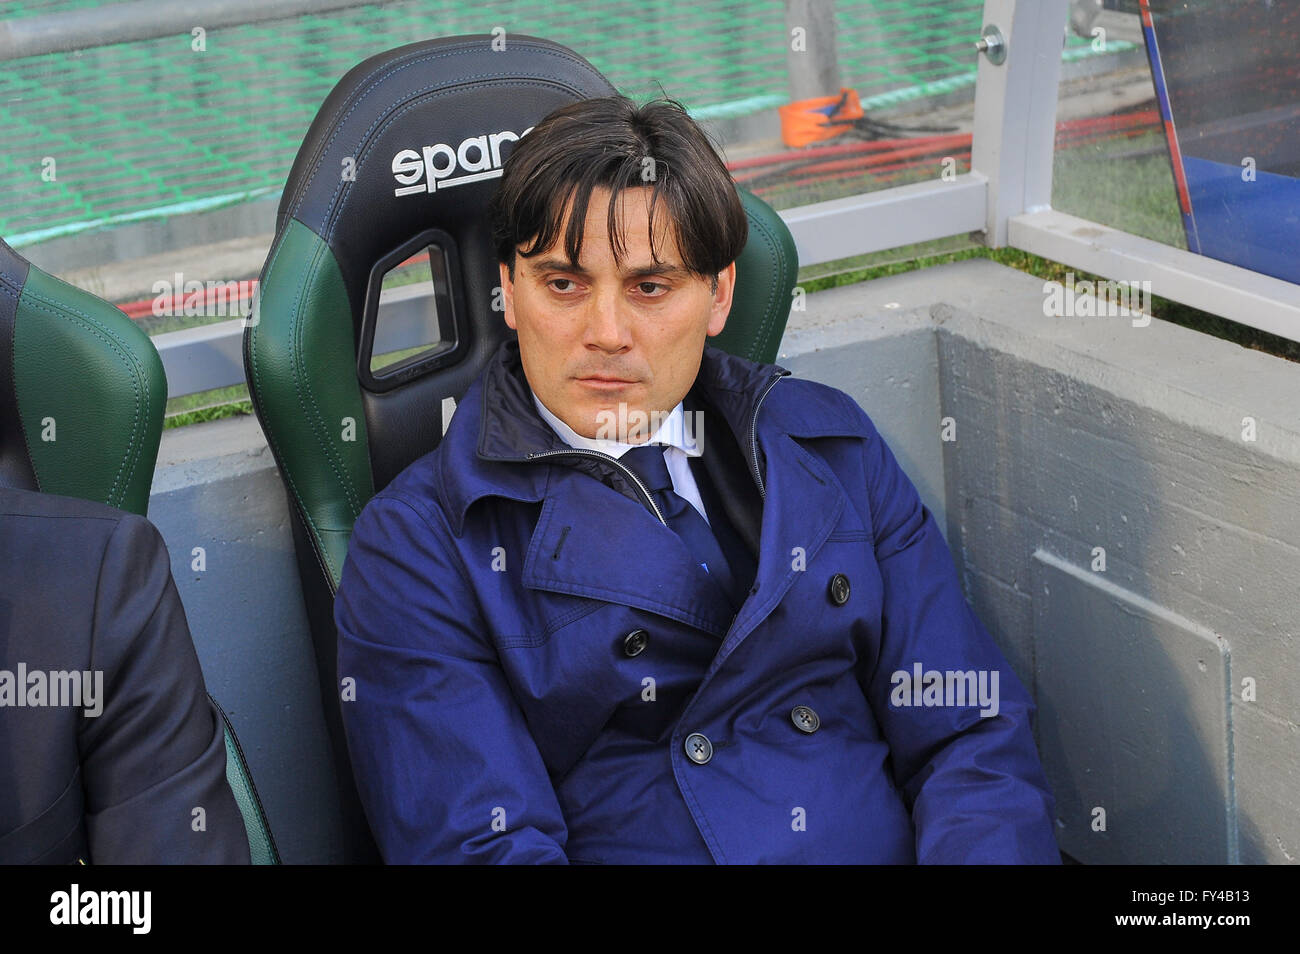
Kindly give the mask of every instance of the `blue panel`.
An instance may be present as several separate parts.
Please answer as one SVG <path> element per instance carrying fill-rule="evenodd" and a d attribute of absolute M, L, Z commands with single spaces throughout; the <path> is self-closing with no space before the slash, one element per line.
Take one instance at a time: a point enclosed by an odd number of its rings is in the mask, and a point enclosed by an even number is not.
<path fill-rule="evenodd" d="M 1300 283 L 1300 179 L 1256 170 L 1254 181 L 1243 181 L 1244 168 L 1185 155 L 1183 160 L 1193 215 L 1203 254 L 1291 282 Z"/>

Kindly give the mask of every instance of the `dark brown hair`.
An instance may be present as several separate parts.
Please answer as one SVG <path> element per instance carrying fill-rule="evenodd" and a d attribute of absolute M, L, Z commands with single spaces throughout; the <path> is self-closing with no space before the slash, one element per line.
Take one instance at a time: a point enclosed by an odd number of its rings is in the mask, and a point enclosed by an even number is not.
<path fill-rule="evenodd" d="M 593 188 L 602 186 L 611 190 L 608 225 L 615 262 L 621 266 L 627 248 L 616 228 L 614 200 L 623 189 L 652 185 L 644 170 L 654 175 L 650 208 L 650 243 L 657 264 L 660 260 L 654 246 L 655 210 L 662 193 L 686 270 L 716 283 L 716 275 L 737 258 L 748 237 L 748 221 L 734 182 L 707 135 L 676 100 L 660 99 L 638 106 L 623 95 L 580 100 L 551 112 L 517 143 L 504 164 L 501 183 L 489 206 L 492 237 L 499 260 L 507 265 L 513 281 L 516 251 L 527 258 L 550 248 L 558 236 L 564 211 L 572 197 L 574 203 L 563 245 L 571 264 L 579 261 L 587 209 Z"/>

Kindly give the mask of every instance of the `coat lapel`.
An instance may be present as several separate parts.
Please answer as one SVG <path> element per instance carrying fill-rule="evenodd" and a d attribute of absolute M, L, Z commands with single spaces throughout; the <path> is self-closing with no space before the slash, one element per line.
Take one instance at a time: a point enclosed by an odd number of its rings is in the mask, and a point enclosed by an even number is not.
<path fill-rule="evenodd" d="M 847 503 L 843 490 L 827 466 L 787 435 L 778 433 L 764 449 L 766 493 L 761 524 L 761 548 L 756 580 L 758 588 L 738 614 L 714 663 L 714 670 L 778 605 L 805 567 L 811 564 L 831 533 Z"/>
<path fill-rule="evenodd" d="M 544 504 L 530 542 L 521 581 L 529 588 L 585 597 L 640 608 L 687 624 L 723 638 L 731 624 L 733 614 L 717 583 L 694 563 L 683 541 L 644 506 L 579 471 L 555 466 Z"/>
<path fill-rule="evenodd" d="M 825 543 L 847 504 L 843 490 L 825 465 L 786 435 L 775 437 L 783 446 L 766 448 L 767 494 L 762 516 L 761 549 L 756 580 L 758 588 L 734 617 L 711 578 L 694 566 L 683 541 L 642 506 L 580 472 L 555 468 L 555 486 L 549 489 L 524 562 L 523 582 L 526 587 L 632 606 L 694 626 L 724 640 L 714 664 L 714 669 L 770 614 Z"/>

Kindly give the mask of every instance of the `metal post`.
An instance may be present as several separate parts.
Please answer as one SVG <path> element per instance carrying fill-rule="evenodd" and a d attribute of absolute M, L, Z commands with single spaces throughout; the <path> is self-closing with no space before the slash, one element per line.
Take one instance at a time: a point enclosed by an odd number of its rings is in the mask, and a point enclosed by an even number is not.
<path fill-rule="evenodd" d="M 1050 207 L 1056 112 L 1064 32 L 1070 8 L 1069 0 L 986 0 L 984 10 L 985 50 L 979 53 L 972 152 L 972 171 L 988 180 L 986 243 L 993 248 L 1007 245 L 1007 220 L 1021 213 Z M 1001 50 L 996 41 L 987 39 L 993 26 L 1001 36 Z M 1005 54 L 1003 63 L 993 62 Z"/>
<path fill-rule="evenodd" d="M 836 27 L 833 0 L 786 0 L 785 17 L 787 46 L 786 53 L 788 84 L 791 102 L 837 94 L 842 87 L 836 48 Z M 797 40 L 795 30 L 802 30 Z"/>

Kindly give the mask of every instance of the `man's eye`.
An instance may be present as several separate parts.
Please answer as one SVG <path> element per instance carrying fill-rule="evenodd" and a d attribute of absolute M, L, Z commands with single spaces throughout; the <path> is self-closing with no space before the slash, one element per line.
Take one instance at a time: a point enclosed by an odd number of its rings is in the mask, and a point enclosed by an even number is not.
<path fill-rule="evenodd" d="M 654 294 L 654 289 L 663 289 L 665 294 L 668 290 L 668 286 L 659 283 L 647 282 L 638 283 L 637 287 L 641 292 L 649 297 L 661 297 L 663 296 Z"/>
<path fill-rule="evenodd" d="M 557 282 L 563 282 L 571 285 L 573 284 L 572 280 L 565 278 L 557 278 L 549 281 L 548 285 L 558 292 L 565 292 L 571 289 L 559 288 L 554 287 Z"/>

